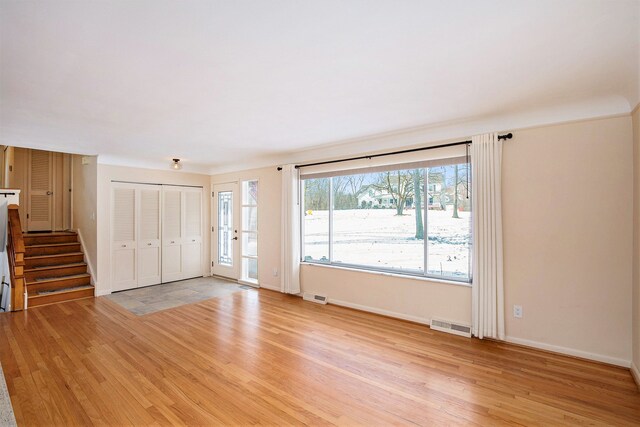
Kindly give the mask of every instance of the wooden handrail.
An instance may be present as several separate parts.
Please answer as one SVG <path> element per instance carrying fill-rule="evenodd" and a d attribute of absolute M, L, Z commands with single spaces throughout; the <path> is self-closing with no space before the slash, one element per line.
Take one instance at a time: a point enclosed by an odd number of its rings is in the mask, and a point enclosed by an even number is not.
<path fill-rule="evenodd" d="M 8 207 L 7 252 L 9 264 L 11 287 L 11 301 L 12 311 L 23 311 L 24 303 L 25 281 L 24 276 L 24 259 L 25 249 L 19 213 L 18 209 L 18 205 L 13 204 Z"/>

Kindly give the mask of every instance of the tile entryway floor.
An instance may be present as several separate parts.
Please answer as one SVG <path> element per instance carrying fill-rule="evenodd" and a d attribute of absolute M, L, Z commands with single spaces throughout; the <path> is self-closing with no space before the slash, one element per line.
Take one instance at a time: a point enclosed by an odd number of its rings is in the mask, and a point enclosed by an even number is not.
<path fill-rule="evenodd" d="M 140 316 L 183 305 L 202 301 L 207 299 L 229 295 L 236 292 L 245 291 L 252 291 L 251 287 L 241 285 L 213 277 L 204 277 L 139 288 L 110 294 L 106 297 L 133 313 Z"/>

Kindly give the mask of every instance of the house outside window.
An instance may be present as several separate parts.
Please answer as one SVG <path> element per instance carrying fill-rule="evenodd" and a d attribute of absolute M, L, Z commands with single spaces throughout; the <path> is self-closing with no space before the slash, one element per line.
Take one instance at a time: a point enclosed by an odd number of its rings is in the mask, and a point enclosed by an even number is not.
<path fill-rule="evenodd" d="M 458 161 L 447 164 L 439 161 L 437 166 L 412 169 L 401 169 L 392 166 L 387 170 L 362 173 L 343 171 L 338 175 L 303 179 L 302 260 L 306 262 L 384 271 L 467 282 L 471 282 L 471 222 L 469 176 L 469 164 Z"/>

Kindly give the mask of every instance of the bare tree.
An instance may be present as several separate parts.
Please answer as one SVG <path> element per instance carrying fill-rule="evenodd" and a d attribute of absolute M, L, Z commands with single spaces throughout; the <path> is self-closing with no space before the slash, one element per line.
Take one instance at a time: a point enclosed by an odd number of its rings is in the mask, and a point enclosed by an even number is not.
<path fill-rule="evenodd" d="M 413 180 L 412 173 L 407 171 L 390 171 L 386 172 L 383 172 L 378 175 L 378 179 L 376 183 L 372 184 L 373 187 L 381 191 L 386 191 L 396 202 L 396 215 L 403 215 L 403 212 L 406 201 L 413 193 Z"/>
<path fill-rule="evenodd" d="M 467 164 L 461 165 L 457 163 L 454 167 L 453 196 L 453 211 L 452 218 L 459 218 L 459 204 L 463 197 L 467 196 L 469 191 L 468 187 L 467 176 L 468 178 L 469 169 Z"/>
<path fill-rule="evenodd" d="M 329 178 L 318 178 L 316 179 L 309 179 L 304 181 L 305 209 L 318 210 L 329 210 Z"/>

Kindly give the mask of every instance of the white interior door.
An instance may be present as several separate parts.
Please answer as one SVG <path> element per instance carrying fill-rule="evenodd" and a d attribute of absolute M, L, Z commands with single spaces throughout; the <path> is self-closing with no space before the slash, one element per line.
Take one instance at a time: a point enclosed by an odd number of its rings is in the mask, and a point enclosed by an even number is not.
<path fill-rule="evenodd" d="M 213 274 L 237 280 L 239 276 L 239 266 L 240 262 L 238 238 L 239 216 L 238 202 L 237 198 L 238 192 L 238 187 L 237 183 L 228 183 L 213 186 L 213 190 L 212 235 L 212 239 L 215 243 L 214 249 L 213 270 Z"/>
<path fill-rule="evenodd" d="M 138 257 L 137 261 L 138 277 L 138 281 L 137 286 L 147 286 L 161 283 L 161 267 L 162 263 L 161 244 L 161 186 L 157 185 L 137 185 L 137 196 L 138 205 L 137 209 L 138 239 Z"/>
<path fill-rule="evenodd" d="M 52 219 L 53 193 L 53 160 L 51 152 L 38 150 L 29 150 L 28 184 L 29 196 L 27 219 L 27 231 L 44 231 L 53 229 Z"/>
<path fill-rule="evenodd" d="M 162 193 L 162 283 L 170 282 L 183 279 L 184 278 L 182 261 L 183 257 L 182 251 L 183 229 L 183 190 L 181 187 L 163 186 Z"/>
<path fill-rule="evenodd" d="M 202 188 L 184 188 L 183 192 L 184 214 L 184 236 L 182 248 L 182 265 L 185 278 L 199 277 L 203 275 L 202 260 L 203 244 L 202 233 L 203 229 L 202 222 Z"/>
<path fill-rule="evenodd" d="M 136 222 L 136 188 L 130 184 L 121 184 L 113 183 L 112 189 L 112 291 L 118 291 L 137 287 L 137 263 Z"/>

